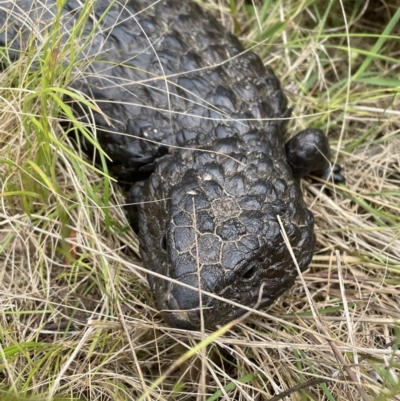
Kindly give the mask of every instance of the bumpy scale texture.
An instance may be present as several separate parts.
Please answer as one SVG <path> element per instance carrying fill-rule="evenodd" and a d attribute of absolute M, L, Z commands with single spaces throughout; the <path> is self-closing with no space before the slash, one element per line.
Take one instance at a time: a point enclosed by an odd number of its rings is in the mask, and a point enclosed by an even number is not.
<path fill-rule="evenodd" d="M 314 247 L 313 216 L 304 203 L 300 189 L 287 162 L 284 139 L 284 120 L 291 114 L 276 75 L 254 53 L 244 50 L 237 38 L 228 32 L 208 13 L 189 0 L 139 0 L 114 2 L 99 0 L 86 10 L 90 12 L 81 39 L 73 38 L 81 45 L 80 68 L 75 71 L 70 86 L 95 100 L 102 113 L 94 113 L 98 141 L 114 162 L 114 171 L 125 180 L 140 181 L 129 191 L 128 201 L 140 203 L 129 211 L 131 222 L 139 231 L 141 253 L 158 308 L 168 324 L 181 328 L 199 329 L 202 315 L 206 328 L 227 322 L 243 314 L 243 309 L 204 294 L 200 300 L 199 289 L 250 307 L 255 306 L 261 296 L 260 308 L 269 304 L 294 284 L 296 269 L 280 231 L 277 216 L 281 218 L 300 268 L 304 270 L 311 260 Z M 18 50 L 24 50 L 32 37 L 39 43 L 49 30 L 57 12 L 55 0 L 29 1 L 17 0 L 0 3 L 0 43 L 10 45 L 16 51 L 7 53 L 12 60 L 19 56 Z M 82 10 L 79 1 L 68 0 L 63 10 L 60 38 L 65 43 Z M 150 272 L 156 272 L 177 282 L 155 276 Z M 179 283 L 187 284 L 193 288 L 183 287 Z M 91 32 L 91 40 L 84 42 Z"/>

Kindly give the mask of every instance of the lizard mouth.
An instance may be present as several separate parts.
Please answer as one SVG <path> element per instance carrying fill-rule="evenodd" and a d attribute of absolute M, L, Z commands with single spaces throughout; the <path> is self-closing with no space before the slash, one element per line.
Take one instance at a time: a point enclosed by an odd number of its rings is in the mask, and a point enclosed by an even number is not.
<path fill-rule="evenodd" d="M 196 305 L 192 304 L 190 308 L 182 308 L 176 298 L 171 291 L 165 291 L 157 303 L 157 307 L 160 311 L 162 317 L 169 326 L 185 330 L 199 330 L 201 327 L 201 314 L 198 299 L 198 293 L 192 291 L 197 300 Z M 217 325 L 222 325 L 239 317 L 249 311 L 245 309 L 216 300 L 212 300 L 207 296 L 209 302 L 203 302 L 202 313 L 203 311 L 204 326 L 211 329 Z M 270 305 L 272 300 L 270 296 L 263 296 L 258 303 L 258 291 L 254 293 L 255 301 L 252 306 L 257 309 Z"/>
<path fill-rule="evenodd" d="M 198 310 L 181 310 L 165 311 L 165 310 L 160 312 L 164 320 L 169 326 L 184 330 L 190 330 L 192 331 L 199 330 L 201 325 L 200 322 L 200 315 Z"/>
<path fill-rule="evenodd" d="M 161 315 L 166 323 L 170 326 L 185 330 L 197 330 L 200 328 L 201 324 L 200 310 L 197 302 L 197 307 L 185 309 L 179 306 L 178 300 L 174 297 L 171 291 L 167 292 L 169 293 L 165 293 L 157 303 L 157 308 L 161 311 Z"/>

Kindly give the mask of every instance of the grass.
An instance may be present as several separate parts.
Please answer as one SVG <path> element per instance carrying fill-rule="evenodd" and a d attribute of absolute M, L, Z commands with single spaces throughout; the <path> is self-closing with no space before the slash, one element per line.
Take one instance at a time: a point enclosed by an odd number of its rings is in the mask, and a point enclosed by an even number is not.
<path fill-rule="evenodd" d="M 5 49 L 2 53 L 4 70 L 0 76 L 0 187 L 0 364 L 1 400 L 14 400 L 13 394 L 34 400 L 60 399 L 73 400 L 336 400 L 399 400 L 400 288 L 400 68 L 398 44 L 400 39 L 400 1 L 357 1 L 351 2 L 306 0 L 250 2 L 202 0 L 208 7 L 276 72 L 294 110 L 288 134 L 312 125 L 328 133 L 335 158 L 344 167 L 346 186 L 326 185 L 328 192 L 306 180 L 302 183 L 304 195 L 315 216 L 318 247 L 311 265 L 297 284 L 268 310 L 259 311 L 214 333 L 185 332 L 166 327 L 157 312 L 137 255 L 137 239 L 128 227 L 122 207 L 124 196 L 107 171 L 103 153 L 103 169 L 97 168 L 74 144 L 73 136 L 66 136 L 65 118 L 94 145 L 91 130 L 74 117 L 65 95 L 80 101 L 90 110 L 96 110 L 96 103 L 67 87 L 74 67 L 78 66 L 77 47 L 87 15 L 82 16 L 66 46 L 60 47 L 58 19 L 39 45 L 34 41 L 16 63 L 9 63 Z M 60 60 L 67 56 L 71 61 L 69 68 L 61 68 Z"/>

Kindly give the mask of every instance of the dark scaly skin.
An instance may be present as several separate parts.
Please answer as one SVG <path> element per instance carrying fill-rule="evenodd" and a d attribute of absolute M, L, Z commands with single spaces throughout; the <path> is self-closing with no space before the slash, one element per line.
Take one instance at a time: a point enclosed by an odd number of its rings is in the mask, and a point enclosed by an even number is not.
<path fill-rule="evenodd" d="M 237 38 L 226 31 L 212 16 L 190 1 L 166 0 L 154 4 L 148 0 L 128 1 L 125 10 L 118 4 L 113 5 L 79 58 L 88 61 L 86 70 L 75 75 L 71 86 L 94 98 L 112 126 L 98 113 L 94 114 L 98 141 L 114 162 L 114 170 L 122 180 L 141 181 L 129 190 L 128 201 L 140 203 L 128 211 L 131 223 L 139 232 L 141 256 L 147 269 L 178 281 L 174 283 L 149 274 L 148 278 L 159 309 L 168 325 L 194 330 L 200 328 L 199 283 L 201 289 L 250 307 L 256 306 L 262 285 L 261 307 L 268 305 L 293 285 L 297 272 L 280 232 L 277 216 L 281 218 L 301 271 L 306 269 L 311 260 L 315 243 L 312 213 L 307 209 L 297 179 L 312 172 L 324 176 L 329 172 L 329 144 L 320 130 L 306 130 L 284 146 L 285 120 L 290 114 L 285 96 L 275 75 L 254 53 L 244 50 Z M 203 294 L 201 303 L 205 327 L 223 324 L 243 314 L 244 310 Z M 0 44 L 10 43 L 21 26 L 19 11 L 8 3 L 0 5 L 0 24 L 4 25 L 9 14 L 7 31 L 0 34 Z M 63 27 L 67 32 L 78 15 L 79 2 L 69 0 L 64 10 Z M 111 2 L 99 0 L 85 27 L 84 38 L 93 30 L 93 21 L 101 17 Z M 25 42 L 43 10 L 30 12 L 32 20 L 25 29 Z M 44 1 L 50 9 L 40 19 L 51 25 L 51 13 L 55 11 L 55 1 Z M 35 6 L 36 2 L 17 0 L 17 5 L 26 11 Z M 16 50 L 25 47 L 18 39 L 12 46 Z M 18 53 L 9 53 L 11 59 L 18 57 Z M 178 284 L 188 283 L 194 290 Z"/>

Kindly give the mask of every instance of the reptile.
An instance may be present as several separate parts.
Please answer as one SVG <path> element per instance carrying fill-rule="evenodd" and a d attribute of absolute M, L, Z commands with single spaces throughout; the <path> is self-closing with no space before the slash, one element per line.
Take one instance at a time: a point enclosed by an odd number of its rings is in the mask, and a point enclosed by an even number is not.
<path fill-rule="evenodd" d="M 139 237 L 141 255 L 158 309 L 168 325 L 183 329 L 212 328 L 244 315 L 245 309 L 230 303 L 261 308 L 268 306 L 293 285 L 297 275 L 297 269 L 282 235 L 278 215 L 288 238 L 300 270 L 304 272 L 312 259 L 315 243 L 313 215 L 304 202 L 299 180 L 309 174 L 341 181 L 340 166 L 330 166 L 330 150 L 327 138 L 319 129 L 305 128 L 285 144 L 286 123 L 291 114 L 287 99 L 274 72 L 253 52 L 248 50 L 208 12 L 192 1 L 170 0 L 147 0 L 82 2 L 67 0 L 59 14 L 55 0 L 18 0 L 0 3 L 0 46 L 10 62 L 20 57 L 21 51 L 29 51 L 35 42 L 38 50 L 54 25 L 55 16 L 60 15 L 59 34 L 55 36 L 62 47 L 70 40 L 73 26 L 84 20 L 83 28 L 72 38 L 77 44 L 77 61 L 68 86 L 93 100 L 100 110 L 92 112 L 97 141 L 112 161 L 112 170 L 120 180 L 132 184 L 127 193 L 127 202 L 135 204 L 127 208 L 128 219 Z M 85 105 L 78 104 L 74 111 L 86 121 Z M 68 66 L 69 59 L 65 53 L 63 63 Z"/>

